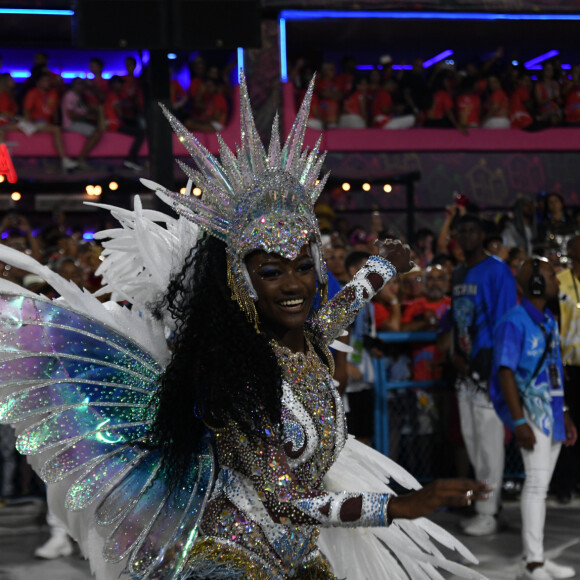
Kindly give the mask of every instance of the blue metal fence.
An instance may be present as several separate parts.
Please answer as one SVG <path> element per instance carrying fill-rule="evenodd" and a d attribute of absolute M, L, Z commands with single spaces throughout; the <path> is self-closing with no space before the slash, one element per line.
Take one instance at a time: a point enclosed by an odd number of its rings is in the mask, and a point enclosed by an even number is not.
<path fill-rule="evenodd" d="M 396 380 L 393 372 L 392 357 L 374 358 L 375 374 L 374 445 L 376 449 L 389 456 L 411 472 L 419 481 L 428 481 L 437 477 L 447 477 L 456 475 L 456 462 L 460 460 L 461 444 L 454 386 L 443 380 L 432 381 Z M 378 338 L 392 347 L 397 357 L 408 355 L 410 364 L 411 343 L 435 343 L 436 332 L 383 332 L 378 334 Z M 524 476 L 520 453 L 511 439 L 506 445 L 506 458 L 504 478 L 518 478 Z"/>

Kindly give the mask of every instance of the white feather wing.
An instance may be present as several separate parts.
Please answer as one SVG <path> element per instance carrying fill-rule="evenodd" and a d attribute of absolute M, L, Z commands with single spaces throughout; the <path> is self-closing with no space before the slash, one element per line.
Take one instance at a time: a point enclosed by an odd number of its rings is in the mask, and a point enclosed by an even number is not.
<path fill-rule="evenodd" d="M 321 550 L 329 560 L 337 577 L 353 580 L 441 580 L 443 575 L 437 570 L 444 570 L 469 580 L 486 580 L 477 571 L 447 558 L 436 545 L 435 541 L 458 554 L 458 559 L 476 564 L 477 560 L 467 548 L 446 531 L 424 517 L 414 520 L 397 520 L 385 528 L 322 528 L 318 544 Z M 412 475 L 387 457 L 350 437 L 345 447 L 323 480 L 328 491 L 369 491 L 394 494 L 388 483 L 394 480 L 407 489 L 420 489 L 420 484 Z"/>

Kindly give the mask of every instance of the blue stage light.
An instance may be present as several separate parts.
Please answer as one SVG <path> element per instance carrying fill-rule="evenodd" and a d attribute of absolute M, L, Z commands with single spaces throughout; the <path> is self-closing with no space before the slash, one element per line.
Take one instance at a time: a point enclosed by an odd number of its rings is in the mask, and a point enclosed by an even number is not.
<path fill-rule="evenodd" d="M 288 82 L 287 56 L 287 48 L 286 25 L 286 20 L 280 17 L 279 22 L 280 53 L 281 71 L 281 78 L 282 82 Z"/>
<path fill-rule="evenodd" d="M 73 16 L 75 11 L 71 10 L 42 9 L 7 8 L 0 8 L 0 14 L 32 15 L 43 15 L 66 16 Z"/>

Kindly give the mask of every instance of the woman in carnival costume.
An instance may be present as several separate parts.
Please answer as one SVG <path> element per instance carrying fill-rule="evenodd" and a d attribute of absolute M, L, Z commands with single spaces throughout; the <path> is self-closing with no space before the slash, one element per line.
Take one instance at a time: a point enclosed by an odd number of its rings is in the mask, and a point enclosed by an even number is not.
<path fill-rule="evenodd" d="M 398 272 L 410 270 L 409 249 L 397 242 L 384 245 L 383 257 L 373 256 L 341 292 L 326 302 L 326 273 L 313 206 L 326 180 L 318 180 L 324 157 L 302 149 L 312 90 L 312 83 L 285 145 L 280 145 L 278 119 L 274 123 L 270 145 L 266 152 L 255 128 L 244 79 L 241 86 L 241 144 L 235 155 L 221 140 L 220 163 L 167 111 L 172 126 L 198 166 L 196 171 L 181 163 L 189 179 L 204 191 L 201 198 L 173 193 L 152 182 L 142 180 L 182 216 L 178 219 L 142 208 L 137 197 L 134 211 L 108 207 L 123 227 L 102 232 L 105 259 L 99 271 L 113 299 L 105 304 L 15 249 L 0 248 L 0 259 L 43 277 L 62 297 L 53 302 L 3 280 L 0 287 L 1 345 L 0 420 L 16 426 L 19 447 L 47 483 L 49 507 L 80 544 L 98 578 L 173 579 L 227 578 L 264 580 L 292 578 L 365 580 L 441 578 L 438 567 L 466 578 L 483 578 L 476 572 L 444 557 L 432 538 L 474 562 L 473 556 L 448 533 L 421 517 L 443 505 L 465 505 L 489 492 L 484 484 L 468 480 L 442 480 L 421 489 L 414 478 L 379 453 L 348 438 L 341 401 L 332 379 L 333 363 L 328 347 L 346 329 L 364 304 Z M 391 478 L 415 492 L 397 497 L 388 486 Z M 311 307 L 317 293 L 322 305 L 316 313 Z M 133 308 L 121 308 L 114 300 L 128 301 Z"/>

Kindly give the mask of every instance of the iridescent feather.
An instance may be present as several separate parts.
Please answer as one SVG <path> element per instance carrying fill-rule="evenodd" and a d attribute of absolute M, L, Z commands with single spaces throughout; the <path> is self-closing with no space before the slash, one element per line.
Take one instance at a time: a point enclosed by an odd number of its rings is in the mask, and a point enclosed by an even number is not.
<path fill-rule="evenodd" d="M 100 579 L 118 577 L 116 565 L 122 565 L 138 578 L 178 579 L 187 561 L 187 555 L 198 534 L 199 521 L 215 478 L 215 462 L 211 446 L 207 441 L 201 453 L 193 458 L 185 480 L 172 488 L 161 470 L 162 450 L 150 448 L 151 423 L 155 409 L 154 398 L 162 365 L 130 339 L 96 319 L 99 313 L 93 308 L 91 318 L 51 301 L 38 297 L 13 295 L 4 291 L 0 296 L 0 420 L 12 423 L 19 432 L 17 447 L 26 454 L 52 490 L 59 489 L 67 511 L 59 511 L 58 504 L 51 507 L 73 530 L 79 517 L 86 527 L 115 524 L 103 544 L 102 563 L 94 562 Z M 1 258 L 9 261 L 11 254 L 0 249 Z M 102 317 L 108 321 L 110 312 L 102 306 Z M 80 537 L 81 545 L 88 546 L 86 538 Z M 134 223 L 125 215 L 126 225 Z"/>

